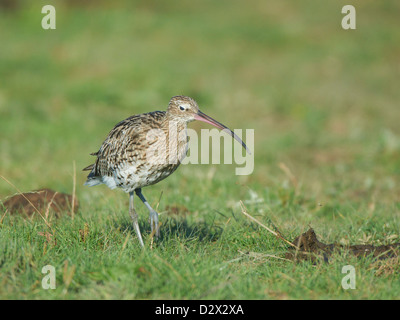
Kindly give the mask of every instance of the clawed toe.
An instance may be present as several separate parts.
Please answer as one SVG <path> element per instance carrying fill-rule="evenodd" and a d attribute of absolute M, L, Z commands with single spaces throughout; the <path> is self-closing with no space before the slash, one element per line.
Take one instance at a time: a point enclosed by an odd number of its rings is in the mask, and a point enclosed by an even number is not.
<path fill-rule="evenodd" d="M 150 214 L 149 221 L 150 219 L 151 230 L 152 234 L 153 234 L 158 238 L 160 235 L 159 229 L 158 214 L 156 211 L 151 211 Z"/>

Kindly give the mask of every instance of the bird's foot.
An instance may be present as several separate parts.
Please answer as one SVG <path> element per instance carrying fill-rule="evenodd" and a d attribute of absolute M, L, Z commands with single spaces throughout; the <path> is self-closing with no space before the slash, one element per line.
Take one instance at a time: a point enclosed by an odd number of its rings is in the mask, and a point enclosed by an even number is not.
<path fill-rule="evenodd" d="M 157 238 L 160 236 L 159 227 L 158 214 L 157 212 L 153 210 L 154 211 L 150 211 L 150 215 L 149 218 L 151 227 L 151 231 Z"/>

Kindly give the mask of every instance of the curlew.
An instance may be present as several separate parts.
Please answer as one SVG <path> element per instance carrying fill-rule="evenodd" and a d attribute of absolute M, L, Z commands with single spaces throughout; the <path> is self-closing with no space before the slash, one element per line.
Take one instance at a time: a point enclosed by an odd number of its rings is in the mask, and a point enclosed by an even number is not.
<path fill-rule="evenodd" d="M 156 111 L 132 116 L 118 123 L 110 132 L 97 152 L 90 154 L 97 157 L 95 163 L 83 169 L 89 171 L 85 185 L 90 186 L 105 184 L 111 189 L 120 188 L 129 194 L 129 212 L 133 222 L 133 226 L 142 247 L 144 246 L 138 223 L 138 216 L 134 207 L 134 197 L 135 193 L 148 209 L 152 233 L 159 237 L 158 213 L 152 208 L 143 195 L 142 188 L 156 183 L 164 179 L 173 173 L 184 158 L 188 149 L 187 124 L 192 121 L 197 120 L 205 122 L 225 131 L 242 144 L 246 151 L 250 153 L 246 145 L 232 130 L 200 111 L 197 102 L 188 96 L 176 96 L 171 98 L 166 111 Z"/>

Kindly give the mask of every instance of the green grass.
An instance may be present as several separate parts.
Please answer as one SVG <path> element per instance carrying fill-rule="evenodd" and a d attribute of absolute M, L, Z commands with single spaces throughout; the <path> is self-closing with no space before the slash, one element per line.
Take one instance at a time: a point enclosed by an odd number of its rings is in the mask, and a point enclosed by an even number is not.
<path fill-rule="evenodd" d="M 244 201 L 250 214 L 267 225 L 275 225 L 291 240 L 312 225 L 322 242 L 389 244 L 400 240 L 400 131 L 398 126 L 400 93 L 398 89 L 400 44 L 400 30 L 398 26 L 399 1 L 364 2 L 354 1 L 357 12 L 357 30 L 345 31 L 340 28 L 342 1 L 302 1 L 217 1 L 167 1 L 121 1 L 114 6 L 67 6 L 61 1 L 54 1 L 57 11 L 57 30 L 44 32 L 40 26 L 42 1 L 22 1 L 18 10 L 0 9 L 0 173 L 23 191 L 47 187 L 71 194 L 73 185 L 73 161 L 77 168 L 77 195 L 81 207 L 74 219 L 68 216 L 50 221 L 51 231 L 40 218 L 28 220 L 8 215 L 0 208 L 0 299 L 305 299 L 392 299 L 400 297 L 399 260 L 380 266 L 368 258 L 358 260 L 345 256 L 337 256 L 328 264 L 292 263 L 264 256 L 268 254 L 282 257 L 288 247 L 242 215 L 238 201 Z M 163 192 L 159 206 L 162 236 L 151 249 L 146 207 L 136 202 L 147 249 L 141 250 L 130 222 L 127 194 L 102 187 L 84 188 L 85 174 L 79 171 L 94 160 L 88 153 L 96 151 L 112 126 L 132 114 L 165 108 L 170 97 L 177 94 L 189 95 L 197 100 L 202 110 L 232 128 L 251 128 L 255 130 L 255 169 L 251 176 L 236 176 L 233 165 L 186 165 L 159 184 L 142 190 L 150 202 L 156 205 Z M 57 290 L 42 290 L 42 266 L 55 265 L 57 277 Z M 341 288 L 342 266 L 355 265 L 357 286 L 354 291 Z M 17 192 L 14 188 L 0 179 L 0 199 Z M 187 215 L 168 215 L 166 208 L 173 205 L 187 207 Z M 295 183 L 279 166 L 283 162 L 295 177 Z M 192 123 L 191 128 L 205 128 L 206 124 Z M 50 242 L 46 240 L 45 233 L 53 234 Z M 246 252 L 264 254 L 257 257 Z"/>

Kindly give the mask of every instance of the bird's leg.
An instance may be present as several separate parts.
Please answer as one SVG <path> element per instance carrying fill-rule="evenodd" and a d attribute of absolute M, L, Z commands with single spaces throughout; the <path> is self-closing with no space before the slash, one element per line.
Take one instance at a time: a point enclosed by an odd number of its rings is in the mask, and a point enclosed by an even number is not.
<path fill-rule="evenodd" d="M 149 217 L 151 226 L 151 231 L 154 232 L 156 237 L 159 237 L 160 233 L 159 232 L 158 213 L 151 207 L 143 195 L 141 191 L 141 189 L 135 189 L 136 193 L 148 209 L 150 213 Z"/>
<path fill-rule="evenodd" d="M 133 222 L 133 226 L 134 228 L 142 248 L 144 247 L 144 245 L 139 227 L 138 220 L 138 215 L 135 210 L 134 207 L 134 194 L 135 193 L 131 192 L 129 194 L 129 212 Z"/>

